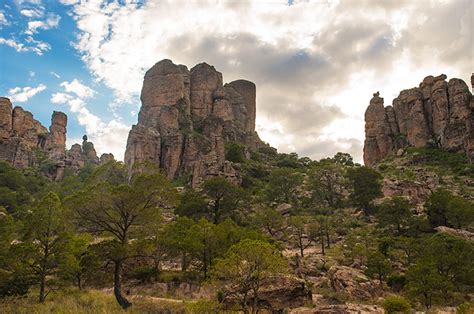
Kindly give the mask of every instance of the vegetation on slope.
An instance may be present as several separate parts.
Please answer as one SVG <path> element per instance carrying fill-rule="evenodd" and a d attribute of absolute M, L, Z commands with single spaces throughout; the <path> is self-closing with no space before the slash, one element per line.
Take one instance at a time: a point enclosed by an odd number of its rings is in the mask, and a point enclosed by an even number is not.
<path fill-rule="evenodd" d="M 231 309 L 254 312 L 265 306 L 269 278 L 296 278 L 321 298 L 316 305 L 344 303 L 378 303 L 391 312 L 445 306 L 469 307 L 474 289 L 474 243 L 461 237 L 435 232 L 439 226 L 473 232 L 474 208 L 467 189 L 461 184 L 472 177 L 472 166 L 459 160 L 459 156 L 437 151 L 409 149 L 404 157 L 384 160 L 375 170 L 355 164 L 348 154 L 339 153 L 332 158 L 315 161 L 292 154 L 279 154 L 267 147 L 244 159 L 240 147 L 228 146 L 227 157 L 243 174 L 243 187 L 237 187 L 220 178 L 210 178 L 197 190 L 168 181 L 151 165 L 143 165 L 141 174 L 129 180 L 123 163 L 112 162 L 78 175 L 69 175 L 61 182 L 51 182 L 36 174 L 34 169 L 16 170 L 0 162 L 0 291 L 2 307 L 8 312 L 69 312 L 86 312 L 92 309 L 106 313 L 120 311 L 120 307 L 139 312 L 156 311 L 166 308 L 175 312 L 193 312 Z M 419 211 L 411 198 L 395 196 L 382 199 L 382 179 L 415 180 L 418 168 L 441 176 L 441 189 L 432 192 Z M 187 298 L 178 292 L 182 284 L 199 289 L 185 303 L 162 303 L 157 297 Z M 352 290 L 338 288 L 338 280 L 353 280 L 341 277 L 344 272 L 356 274 L 364 284 L 351 281 Z M 112 290 L 118 305 L 112 304 Z"/>

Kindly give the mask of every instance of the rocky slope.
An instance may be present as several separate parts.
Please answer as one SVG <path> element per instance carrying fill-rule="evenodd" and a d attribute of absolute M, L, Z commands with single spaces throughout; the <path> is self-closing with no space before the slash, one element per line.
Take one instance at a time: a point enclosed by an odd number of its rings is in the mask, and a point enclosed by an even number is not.
<path fill-rule="evenodd" d="M 125 156 L 125 161 L 131 172 L 136 162 L 151 162 L 164 170 L 168 178 L 187 177 L 194 188 L 207 177 L 222 175 L 235 183 L 242 182 L 238 170 L 225 158 L 226 144 L 235 143 L 242 145 L 248 157 L 249 152 L 265 145 L 259 138 L 255 130 L 256 100 L 256 87 L 254 83 L 244 80 L 238 80 L 223 85 L 222 74 L 212 66 L 205 63 L 198 64 L 190 70 L 184 65 L 176 65 L 170 60 L 161 60 L 146 72 L 141 95 L 142 104 L 137 125 L 133 126 L 129 134 Z"/>
<path fill-rule="evenodd" d="M 401 91 L 399 96 L 393 100 L 393 105 L 384 107 L 384 100 L 380 97 L 379 92 L 375 93 L 365 114 L 365 127 L 366 137 L 364 145 L 364 163 L 368 166 L 372 166 L 388 155 L 399 153 L 401 149 L 408 147 L 438 147 L 451 152 L 460 152 L 465 153 L 470 161 L 474 162 L 474 98 L 465 82 L 456 78 L 446 81 L 446 74 L 435 77 L 428 75 L 418 87 Z M 474 73 L 471 79 L 471 84 L 474 84 Z"/>
<path fill-rule="evenodd" d="M 0 97 L 0 159 L 8 162 L 16 168 L 41 167 L 45 175 L 55 180 L 59 180 L 63 178 L 65 169 L 71 168 L 74 172 L 83 168 L 86 162 L 90 162 L 96 164 L 100 163 L 94 148 L 93 143 L 87 141 L 86 135 L 82 146 L 78 144 L 73 145 L 69 151 L 66 150 L 67 115 L 61 112 L 54 111 L 51 120 L 51 125 L 48 129 L 35 119 L 31 113 L 18 106 L 13 108 L 12 104 L 8 98 Z M 100 160 L 110 160 L 112 154 L 105 154 Z"/>

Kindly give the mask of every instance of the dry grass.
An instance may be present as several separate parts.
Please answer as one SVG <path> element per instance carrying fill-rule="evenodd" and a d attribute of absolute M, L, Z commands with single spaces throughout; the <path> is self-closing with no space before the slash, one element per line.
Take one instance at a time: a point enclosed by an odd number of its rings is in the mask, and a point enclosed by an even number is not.
<path fill-rule="evenodd" d="M 38 303 L 36 295 L 31 295 L 21 298 L 12 298 L 0 300 L 0 313 L 37 314 L 50 313 L 73 314 L 71 313 L 98 314 L 106 314 L 125 313 L 119 306 L 114 297 L 97 290 L 88 290 L 86 291 L 72 290 L 61 292 L 53 293 L 49 296 L 44 304 Z M 134 305 L 125 312 L 128 313 L 186 313 L 186 304 L 183 302 L 172 302 L 152 300 L 143 298 L 133 298 L 131 300 Z"/>

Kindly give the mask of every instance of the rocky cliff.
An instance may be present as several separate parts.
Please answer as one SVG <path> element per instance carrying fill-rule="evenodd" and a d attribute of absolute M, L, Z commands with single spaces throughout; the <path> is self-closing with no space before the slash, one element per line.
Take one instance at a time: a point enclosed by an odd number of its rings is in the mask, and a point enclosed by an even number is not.
<path fill-rule="evenodd" d="M 241 179 L 233 164 L 225 159 L 225 148 L 227 143 L 237 143 L 243 146 L 248 157 L 249 152 L 265 145 L 259 138 L 255 130 L 256 100 L 256 87 L 254 83 L 244 80 L 238 80 L 223 85 L 222 74 L 213 67 L 205 63 L 198 64 L 190 70 L 184 65 L 177 65 L 169 60 L 161 60 L 145 73 L 141 97 L 142 106 L 139 115 L 138 124 L 133 126 L 129 134 L 125 156 L 125 162 L 132 172 L 135 163 L 148 161 L 163 169 L 169 179 L 181 177 L 189 178 L 192 186 L 197 186 L 204 178 L 220 175 L 226 176 L 232 182 L 239 183 Z"/>
<path fill-rule="evenodd" d="M 100 163 L 92 143 L 87 141 L 86 135 L 82 146 L 78 144 L 73 145 L 70 150 L 66 150 L 67 118 L 65 113 L 54 111 L 51 120 L 51 125 L 49 130 L 33 117 L 31 113 L 18 106 L 13 108 L 12 104 L 8 98 L 0 97 L 0 159 L 8 162 L 13 166 L 20 169 L 30 167 L 40 167 L 44 174 L 55 180 L 60 180 L 64 175 L 65 169 L 69 168 L 76 171 L 84 167 L 86 162 L 90 162 L 96 164 Z M 114 157 L 110 154 L 106 154 L 100 159 L 105 161 Z"/>
<path fill-rule="evenodd" d="M 427 76 L 417 87 L 401 91 L 398 97 L 393 100 L 393 105 L 384 107 L 384 100 L 380 96 L 378 92 L 373 95 L 365 114 L 365 129 L 366 137 L 364 145 L 364 163 L 368 166 L 372 166 L 388 155 L 396 153 L 407 147 L 420 147 L 433 146 L 452 152 L 465 153 L 470 161 L 474 163 L 474 98 L 465 82 L 456 78 L 446 81 L 446 75 L 435 76 Z M 470 80 L 474 87 L 474 73 Z"/>

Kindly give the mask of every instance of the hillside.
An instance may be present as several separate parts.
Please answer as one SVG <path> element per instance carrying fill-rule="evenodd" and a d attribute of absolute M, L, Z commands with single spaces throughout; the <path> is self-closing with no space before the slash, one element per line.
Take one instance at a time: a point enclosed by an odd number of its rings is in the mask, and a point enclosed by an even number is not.
<path fill-rule="evenodd" d="M 406 144 L 377 159 L 370 167 L 358 165 L 349 154 L 340 152 L 334 156 L 318 160 L 282 153 L 260 141 L 255 131 L 255 84 L 240 80 L 223 85 L 221 74 L 204 62 L 191 69 L 164 59 L 146 73 L 142 93 L 142 107 L 138 122 L 130 131 L 124 163 L 105 157 L 99 160 L 86 136 L 82 146 L 77 145 L 82 167 L 72 168 L 74 147 L 67 151 L 65 147 L 66 124 L 62 114 L 55 112 L 49 132 L 26 113 L 33 126 L 23 133 L 6 123 L 2 123 L 2 147 L 25 143 L 31 162 L 24 164 L 9 157 L 0 162 L 0 302 L 3 311 L 25 313 L 129 312 L 144 313 L 213 313 L 231 311 L 249 313 L 388 313 L 422 311 L 471 313 L 474 292 L 474 167 L 465 151 L 450 152 L 444 147 Z M 48 161 L 63 161 L 66 170 L 59 176 L 43 166 Z M 11 107 L 11 103 L 2 97 L 2 109 Z"/>

